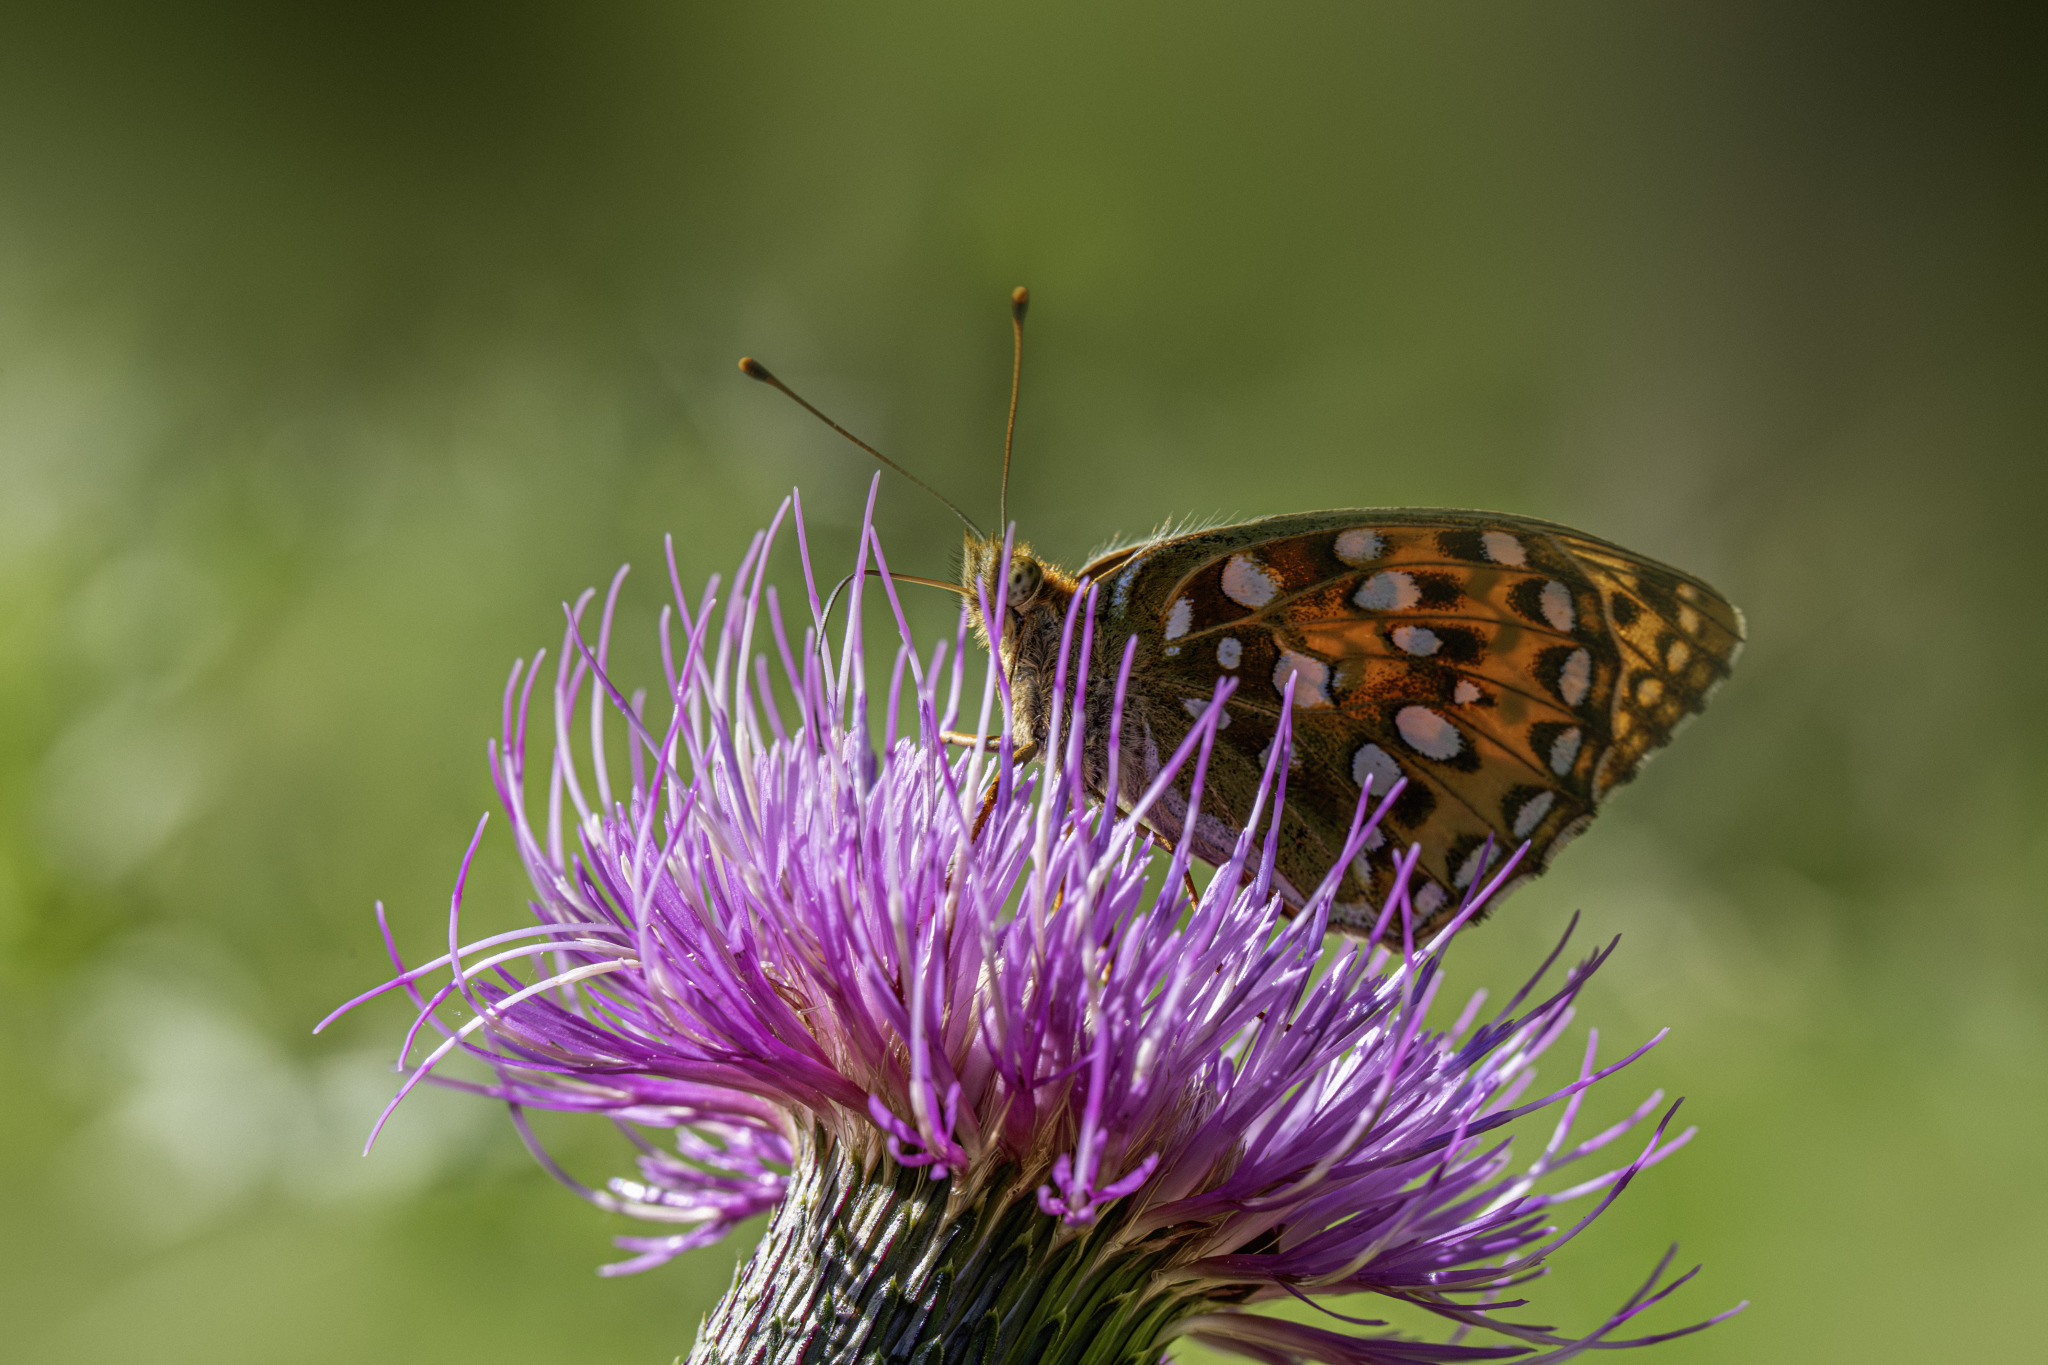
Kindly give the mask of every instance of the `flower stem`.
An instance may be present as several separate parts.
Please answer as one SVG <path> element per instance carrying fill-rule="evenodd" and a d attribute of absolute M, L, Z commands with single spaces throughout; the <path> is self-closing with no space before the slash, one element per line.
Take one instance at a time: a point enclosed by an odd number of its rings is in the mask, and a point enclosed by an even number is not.
<path fill-rule="evenodd" d="M 1035 1186 L 1012 1167 L 985 1172 L 967 1189 L 889 1160 L 874 1143 L 847 1144 L 816 1130 L 798 1149 L 789 1190 L 753 1255 L 700 1332 L 691 1365 L 870 1365 L 1002 1365 L 1146 1365 L 1159 1359 L 1163 1334 L 1174 1321 L 1205 1306 L 1202 1297 L 1164 1287 L 1159 1272 L 1175 1258 L 1173 1242 L 1119 1244 L 1117 1208 L 1092 1225 L 1071 1228 L 1037 1208 Z"/>

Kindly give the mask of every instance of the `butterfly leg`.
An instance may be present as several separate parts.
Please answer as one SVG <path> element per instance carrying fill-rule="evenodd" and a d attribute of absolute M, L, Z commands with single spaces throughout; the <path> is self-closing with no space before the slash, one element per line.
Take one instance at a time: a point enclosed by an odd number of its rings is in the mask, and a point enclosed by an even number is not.
<path fill-rule="evenodd" d="M 977 736 L 949 730 L 941 732 L 941 740 L 951 746 L 975 749 L 995 744 L 1001 736 Z"/>
<path fill-rule="evenodd" d="M 989 784 L 971 833 L 971 839 L 977 839 L 982 829 L 992 812 L 997 798 L 1001 777 L 999 773 Z M 1021 769 L 1038 755 L 1039 747 L 1036 743 L 1028 743 L 1017 748 L 1013 753 L 1013 766 Z"/>

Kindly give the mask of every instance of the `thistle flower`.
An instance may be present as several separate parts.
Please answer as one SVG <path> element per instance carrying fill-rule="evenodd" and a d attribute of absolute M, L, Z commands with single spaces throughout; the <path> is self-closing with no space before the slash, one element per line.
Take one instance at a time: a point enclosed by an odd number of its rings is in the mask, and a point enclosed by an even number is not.
<path fill-rule="evenodd" d="M 721 607 L 716 578 L 692 607 L 668 555 L 673 602 L 659 620 L 666 698 L 654 714 L 610 678 L 608 656 L 623 568 L 590 629 L 592 592 L 573 604 L 551 687 L 548 776 L 529 780 L 529 716 L 542 659 L 513 668 L 491 770 L 534 890 L 536 926 L 463 943 L 458 928 L 473 839 L 451 905 L 448 954 L 401 973 L 346 1007 L 399 987 L 417 1004 L 394 1106 L 428 1077 L 503 1100 L 539 1160 L 595 1204 L 663 1227 L 607 1273 L 646 1270 L 769 1211 L 768 1232 L 697 1340 L 694 1361 L 1151 1361 L 1177 1337 L 1275 1362 L 1545 1361 L 1684 1334 L 1619 1339 L 1623 1327 L 1690 1277 L 1663 1278 L 1671 1256 L 1605 1321 L 1577 1338 L 1519 1321 L 1517 1291 L 1646 1168 L 1685 1143 L 1666 1110 L 1621 1164 L 1558 1191 L 1547 1178 L 1635 1133 L 1662 1103 L 1654 1093 L 1620 1123 L 1576 1142 L 1571 1133 L 1586 1093 L 1658 1041 L 1599 1067 L 1592 1035 L 1573 1079 L 1543 1090 L 1532 1063 L 1567 1030 L 1578 994 L 1613 946 L 1578 962 L 1548 994 L 1532 983 L 1482 1023 L 1483 992 L 1445 1030 L 1427 1027 L 1448 942 L 1512 873 L 1515 857 L 1475 880 L 1458 920 L 1427 947 L 1414 943 L 1404 875 L 1382 910 L 1387 947 L 1323 947 L 1332 883 L 1290 920 L 1271 887 L 1274 848 L 1257 817 L 1203 893 L 1186 894 L 1187 847 L 1170 850 L 1162 877 L 1141 817 L 1171 784 L 1200 785 L 1224 693 L 1128 813 L 1089 799 L 1079 775 L 1092 592 L 1077 593 L 1060 674 L 1064 707 L 1039 769 L 1015 771 L 1007 743 L 955 753 L 939 737 L 959 720 L 968 691 L 967 626 L 921 655 L 866 522 L 853 583 L 876 571 L 901 640 L 879 708 L 867 687 L 858 589 L 835 646 L 796 512 L 809 620 L 796 642 L 764 570 L 791 504 L 753 541 Z M 638 1173 L 592 1190 L 555 1167 L 524 1122 L 528 1107 L 607 1114 L 639 1142 Z M 1371 1291 L 1446 1320 L 1449 1341 L 1421 1341 L 1351 1317 L 1316 1328 L 1257 1315 L 1251 1304 Z M 1532 1162 L 1516 1167 L 1503 1126 L 1551 1106 L 1556 1128 Z M 1362 800 L 1340 868 L 1359 852 L 1399 789 Z M 1261 812 L 1285 801 L 1285 719 L 1260 793 Z M 1009 711 L 1002 677 L 984 672 L 977 734 Z M 490 1080 L 450 1079 L 437 1069 L 458 1052 L 482 1061 Z M 1593 1195 L 1593 1208 L 1560 1230 L 1553 1209 Z M 443 1041 L 412 1060 L 429 1026 Z"/>

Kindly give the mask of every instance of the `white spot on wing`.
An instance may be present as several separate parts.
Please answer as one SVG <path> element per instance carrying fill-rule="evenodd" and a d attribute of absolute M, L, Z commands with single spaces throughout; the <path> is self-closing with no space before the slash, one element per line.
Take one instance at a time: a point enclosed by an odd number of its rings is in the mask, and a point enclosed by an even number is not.
<path fill-rule="evenodd" d="M 1363 788 L 1369 778 L 1375 798 L 1385 796 L 1402 774 L 1398 762 L 1379 745 L 1367 743 L 1354 754 L 1351 771 L 1354 782 Z"/>
<path fill-rule="evenodd" d="M 1401 626 L 1391 631 L 1391 637 L 1396 646 L 1410 654 L 1420 656 L 1433 655 L 1441 646 L 1441 640 L 1434 632 L 1425 627 L 1415 626 Z"/>
<path fill-rule="evenodd" d="M 1175 599 L 1170 608 L 1163 638 L 1170 640 L 1178 639 L 1187 633 L 1191 624 L 1192 614 L 1192 604 L 1190 599 L 1184 596 Z"/>
<path fill-rule="evenodd" d="M 1362 609 L 1377 611 L 1403 610 L 1413 606 L 1419 601 L 1419 591 L 1411 574 L 1399 571 L 1382 571 L 1367 578 L 1354 595 L 1353 602 Z"/>
<path fill-rule="evenodd" d="M 1357 528 L 1340 532 L 1336 538 L 1334 547 L 1337 557 L 1346 564 L 1361 565 L 1379 557 L 1382 546 L 1381 539 L 1377 533 L 1369 529 Z"/>
<path fill-rule="evenodd" d="M 1664 690 L 1663 682 L 1658 677 L 1646 674 L 1638 678 L 1635 687 L 1635 692 L 1638 703 L 1645 706 L 1654 705 L 1661 697 Z"/>
<path fill-rule="evenodd" d="M 1555 802 L 1555 793 L 1546 791 L 1539 793 L 1523 803 L 1515 815 L 1512 827 L 1513 835 L 1519 839 L 1527 838 L 1548 814 Z"/>
<path fill-rule="evenodd" d="M 1278 585 L 1271 573 L 1248 554 L 1234 554 L 1226 561 L 1221 577 L 1221 589 L 1228 598 L 1248 608 L 1258 608 L 1267 604 L 1277 595 Z"/>
<path fill-rule="evenodd" d="M 1678 615 L 1678 623 L 1682 631 L 1689 635 L 1696 634 L 1700 619 L 1697 612 L 1689 606 L 1681 606 Z"/>
<path fill-rule="evenodd" d="M 1577 759 L 1583 740 L 1582 731 L 1575 727 L 1566 730 L 1552 742 L 1548 763 L 1556 774 L 1563 775 L 1570 771 Z"/>
<path fill-rule="evenodd" d="M 1557 684 L 1558 693 L 1567 706 L 1577 708 L 1585 698 L 1591 684 L 1591 659 L 1588 651 L 1582 648 L 1575 651 L 1567 658 L 1560 671 Z"/>
<path fill-rule="evenodd" d="M 1284 696 L 1290 676 L 1296 678 L 1292 703 L 1296 708 L 1319 709 L 1332 705 L 1328 689 L 1330 670 L 1328 664 L 1312 657 L 1283 649 L 1273 677 L 1274 687 Z"/>
<path fill-rule="evenodd" d="M 1680 672 L 1689 660 L 1691 651 L 1688 643 L 1682 640 L 1672 642 L 1667 652 L 1666 666 L 1673 673 Z"/>
<path fill-rule="evenodd" d="M 1499 858 L 1497 849 L 1490 851 L 1486 843 L 1482 842 L 1479 846 L 1471 850 L 1462 861 L 1454 876 L 1454 886 L 1461 890 L 1470 886 L 1479 873 L 1483 857 L 1489 864 L 1497 867 Z"/>
<path fill-rule="evenodd" d="M 1446 903 L 1447 896 L 1443 888 L 1433 882 L 1428 882 L 1413 897 L 1411 903 L 1417 914 L 1424 918 L 1430 917 Z"/>
<path fill-rule="evenodd" d="M 1302 755 L 1298 749 L 1290 749 L 1289 758 L 1289 770 L 1296 773 L 1302 769 Z M 1273 742 L 1269 740 L 1261 749 L 1256 761 L 1262 770 L 1270 760 Z"/>
<path fill-rule="evenodd" d="M 1519 567 L 1526 565 L 1526 552 L 1520 541 L 1511 534 L 1500 531 L 1483 532 L 1481 538 L 1482 548 L 1489 559 L 1496 563 Z"/>
<path fill-rule="evenodd" d="M 1226 637 L 1219 642 L 1217 649 L 1217 658 L 1219 665 L 1227 669 L 1235 669 L 1240 665 L 1242 658 L 1242 648 L 1240 643 L 1235 637 Z"/>
<path fill-rule="evenodd" d="M 1456 686 L 1454 693 L 1454 700 L 1457 704 L 1464 705 L 1479 701 L 1482 695 L 1481 689 L 1469 679 L 1460 679 Z"/>
<path fill-rule="evenodd" d="M 1455 757 L 1463 748 L 1463 736 L 1450 721 L 1427 707 L 1412 705 L 1400 709 L 1395 718 L 1396 726 L 1406 744 L 1428 757 L 1443 761 Z"/>
<path fill-rule="evenodd" d="M 1191 698 L 1184 698 L 1182 702 L 1184 708 L 1190 716 L 1198 720 L 1206 714 L 1210 703 L 1206 700 Z M 1219 714 L 1217 729 L 1227 728 L 1231 721 L 1231 716 L 1226 707 Z"/>
<path fill-rule="evenodd" d="M 1540 606 L 1544 618 L 1553 629 L 1562 632 L 1570 632 L 1575 624 L 1576 618 L 1571 591 L 1564 583 L 1554 580 L 1545 583 L 1540 594 Z"/>

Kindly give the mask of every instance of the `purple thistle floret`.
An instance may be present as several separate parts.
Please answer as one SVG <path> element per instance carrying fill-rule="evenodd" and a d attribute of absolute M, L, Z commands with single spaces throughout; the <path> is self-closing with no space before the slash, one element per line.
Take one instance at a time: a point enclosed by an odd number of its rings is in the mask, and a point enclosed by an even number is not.
<path fill-rule="evenodd" d="M 1519 853 L 1476 879 L 1453 925 L 1426 947 L 1408 938 L 1410 849 L 1380 922 L 1403 947 L 1323 946 L 1335 872 L 1291 920 L 1271 887 L 1276 846 L 1258 816 L 1197 900 L 1184 894 L 1185 840 L 1160 877 L 1143 811 L 1181 776 L 1199 791 L 1228 684 L 1128 813 L 1083 791 L 1078 697 L 1095 644 L 1090 586 L 1074 595 L 1046 764 L 1015 771 L 1009 741 L 956 753 L 939 738 L 959 721 L 967 689 L 967 623 L 925 655 L 914 645 L 872 527 L 864 521 L 855 584 L 878 573 L 900 637 L 873 747 L 858 589 L 836 648 L 830 647 L 799 508 L 794 520 L 811 620 L 795 642 L 764 570 L 790 503 L 748 550 L 722 606 L 715 577 L 693 607 L 668 556 L 674 604 L 660 615 L 665 705 L 620 691 L 607 670 L 622 568 L 589 635 L 590 592 L 572 606 L 551 692 L 551 758 L 544 786 L 528 781 L 529 715 L 542 660 L 513 668 L 491 770 L 533 885 L 537 927 L 461 942 L 462 889 L 484 827 L 472 842 L 450 907 L 448 951 L 343 1007 L 401 987 L 418 1005 L 393 1106 L 427 1077 L 503 1100 L 541 1162 L 597 1205 L 676 1230 L 619 1243 L 638 1254 L 607 1272 L 639 1271 L 709 1242 L 782 1201 L 811 1134 L 879 1147 L 898 1166 L 965 1183 L 1021 1173 L 1042 1214 L 1081 1235 L 1114 1208 L 1122 1242 L 1177 1247 L 1152 1285 L 1193 1305 L 1165 1332 L 1267 1361 L 1415 1362 L 1564 1356 L 1684 1334 L 1616 1340 L 1619 1329 L 1691 1276 L 1651 1281 L 1593 1332 L 1575 1339 L 1513 1320 L 1514 1293 L 1642 1172 L 1688 1141 L 1665 1112 L 1630 1160 L 1560 1191 L 1545 1178 L 1635 1131 L 1662 1102 L 1654 1093 L 1621 1122 L 1576 1143 L 1570 1136 L 1586 1093 L 1663 1037 L 1601 1067 L 1590 1035 L 1574 1080 L 1540 1091 L 1532 1064 L 1570 1025 L 1577 995 L 1613 945 L 1570 968 L 1547 996 L 1532 983 L 1484 1023 L 1482 991 L 1446 1031 L 1426 1027 L 1447 943 L 1513 872 Z M 604 1113 L 639 1142 L 638 1176 L 595 1191 L 572 1180 L 534 1143 L 523 1109 Z M 1399 1338 L 1359 1319 L 1315 1329 L 1242 1311 L 1245 1302 L 1367 1291 L 1404 1301 L 1457 1324 L 1449 1344 Z M 1503 1125 L 1550 1105 L 1560 1110 L 1550 1141 L 1526 1168 L 1513 1166 Z M 1361 800 L 1339 870 L 1361 851 L 1399 790 Z M 1285 801 L 1288 706 L 1258 799 L 1261 813 Z M 1010 714 L 1005 680 L 986 669 L 976 733 Z M 459 1051 L 487 1064 L 492 1080 L 452 1080 L 436 1069 Z M 1595 1194 L 1592 1211 L 1559 1231 L 1553 1208 Z M 1120 717 L 1133 654 L 1126 645 L 1111 717 Z M 1472 1327 L 1506 1335 L 1510 1346 L 1461 1344 Z M 424 1029 L 443 1041 L 412 1061 Z M 630 771 L 614 770 L 622 731 Z M 668 1150 L 640 1133 L 670 1129 Z"/>

